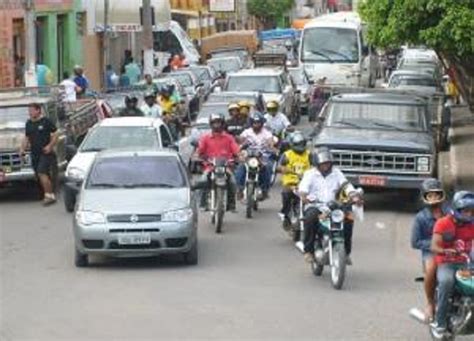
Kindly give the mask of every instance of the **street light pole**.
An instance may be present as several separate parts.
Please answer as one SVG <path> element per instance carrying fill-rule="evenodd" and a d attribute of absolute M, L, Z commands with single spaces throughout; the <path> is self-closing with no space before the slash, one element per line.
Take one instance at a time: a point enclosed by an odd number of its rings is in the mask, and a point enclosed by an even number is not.
<path fill-rule="evenodd" d="M 151 1 L 149 0 L 143 0 L 142 4 L 143 10 L 143 36 L 144 56 L 143 54 L 144 62 L 144 74 L 150 74 L 152 77 L 154 73 L 153 38 L 152 16 Z"/>
<path fill-rule="evenodd" d="M 29 87 L 34 87 L 38 86 L 36 71 L 36 64 L 37 60 L 36 51 L 36 36 L 35 17 L 34 4 L 33 0 L 24 0 L 25 17 L 26 33 L 26 38 L 25 65 L 26 63 L 24 79 L 25 77 L 25 85 Z"/>
<path fill-rule="evenodd" d="M 103 74 L 102 78 L 103 86 L 104 89 L 107 89 L 107 66 L 109 63 L 109 32 L 108 28 L 109 24 L 109 0 L 105 0 L 104 3 L 104 20 L 103 43 Z"/>

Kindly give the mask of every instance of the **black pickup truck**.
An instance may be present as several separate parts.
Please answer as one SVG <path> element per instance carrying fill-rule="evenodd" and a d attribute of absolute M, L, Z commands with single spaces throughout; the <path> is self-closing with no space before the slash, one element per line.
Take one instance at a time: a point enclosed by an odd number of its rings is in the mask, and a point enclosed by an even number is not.
<path fill-rule="evenodd" d="M 350 93 L 335 95 L 331 97 L 323 109 L 317 125 L 313 134 L 313 143 L 314 147 L 325 146 L 330 148 L 334 158 L 334 162 L 355 185 L 369 187 L 407 189 L 418 189 L 424 179 L 435 176 L 437 171 L 437 150 L 431 122 L 429 103 L 425 98 L 414 95 L 378 92 L 380 93 Z"/>

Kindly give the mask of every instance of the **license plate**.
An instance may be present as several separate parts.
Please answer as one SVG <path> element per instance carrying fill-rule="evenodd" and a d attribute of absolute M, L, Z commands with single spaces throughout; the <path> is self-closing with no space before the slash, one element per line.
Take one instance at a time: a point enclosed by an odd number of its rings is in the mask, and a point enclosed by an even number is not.
<path fill-rule="evenodd" d="M 121 245 L 141 245 L 150 244 L 151 242 L 151 235 L 148 233 L 143 233 L 135 234 L 131 233 L 133 234 L 119 234 L 118 239 L 118 243 Z"/>
<path fill-rule="evenodd" d="M 381 176 L 361 175 L 363 176 L 359 176 L 359 184 L 365 186 L 373 186 L 382 187 L 386 186 L 387 181 L 386 177 Z"/>

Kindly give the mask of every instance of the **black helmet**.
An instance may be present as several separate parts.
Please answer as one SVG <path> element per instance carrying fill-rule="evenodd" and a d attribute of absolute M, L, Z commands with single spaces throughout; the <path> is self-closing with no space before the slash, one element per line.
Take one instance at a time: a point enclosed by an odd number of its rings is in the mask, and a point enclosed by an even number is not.
<path fill-rule="evenodd" d="M 452 205 L 452 213 L 456 220 L 465 223 L 474 223 L 474 217 L 467 218 L 462 215 L 460 211 L 466 209 L 474 209 L 474 192 L 466 191 L 460 191 L 455 193 L 453 198 Z"/>
<path fill-rule="evenodd" d="M 330 151 L 327 147 L 316 147 L 311 153 L 310 159 L 313 166 L 317 166 L 323 163 L 330 162 L 332 163 L 333 161 L 332 155 Z"/>
<path fill-rule="evenodd" d="M 224 115 L 223 115 L 219 113 L 214 113 L 209 116 L 209 124 L 212 125 L 212 123 L 216 122 L 217 121 L 221 121 L 219 122 L 224 123 L 225 119 L 224 120 Z"/>
<path fill-rule="evenodd" d="M 436 205 L 444 201 L 445 199 L 445 193 L 441 183 L 438 179 L 434 178 L 431 178 L 424 180 L 421 186 L 421 195 L 422 199 L 426 204 L 431 205 Z M 428 193 L 432 193 L 433 192 L 441 194 L 441 198 L 434 201 L 429 201 L 427 198 Z"/>
<path fill-rule="evenodd" d="M 255 123 L 261 123 L 262 125 L 265 124 L 266 120 L 263 114 L 259 112 L 254 112 L 250 117 L 250 123 L 251 125 Z"/>
<path fill-rule="evenodd" d="M 302 153 L 306 150 L 306 146 L 307 142 L 304 136 L 300 131 L 295 131 L 291 136 L 290 141 L 290 145 L 291 149 L 298 153 Z"/>

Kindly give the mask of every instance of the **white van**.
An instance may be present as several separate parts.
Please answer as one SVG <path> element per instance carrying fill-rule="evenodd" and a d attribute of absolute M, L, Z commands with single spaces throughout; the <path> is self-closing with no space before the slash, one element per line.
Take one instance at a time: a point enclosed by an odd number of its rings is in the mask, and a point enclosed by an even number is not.
<path fill-rule="evenodd" d="M 311 81 L 315 81 L 323 77 L 327 77 L 326 84 L 346 86 L 358 86 L 371 87 L 375 86 L 377 75 L 377 57 L 365 43 L 363 35 L 364 26 L 356 12 L 338 12 L 318 17 L 306 24 L 301 35 L 300 44 L 299 62 L 306 72 Z"/>

